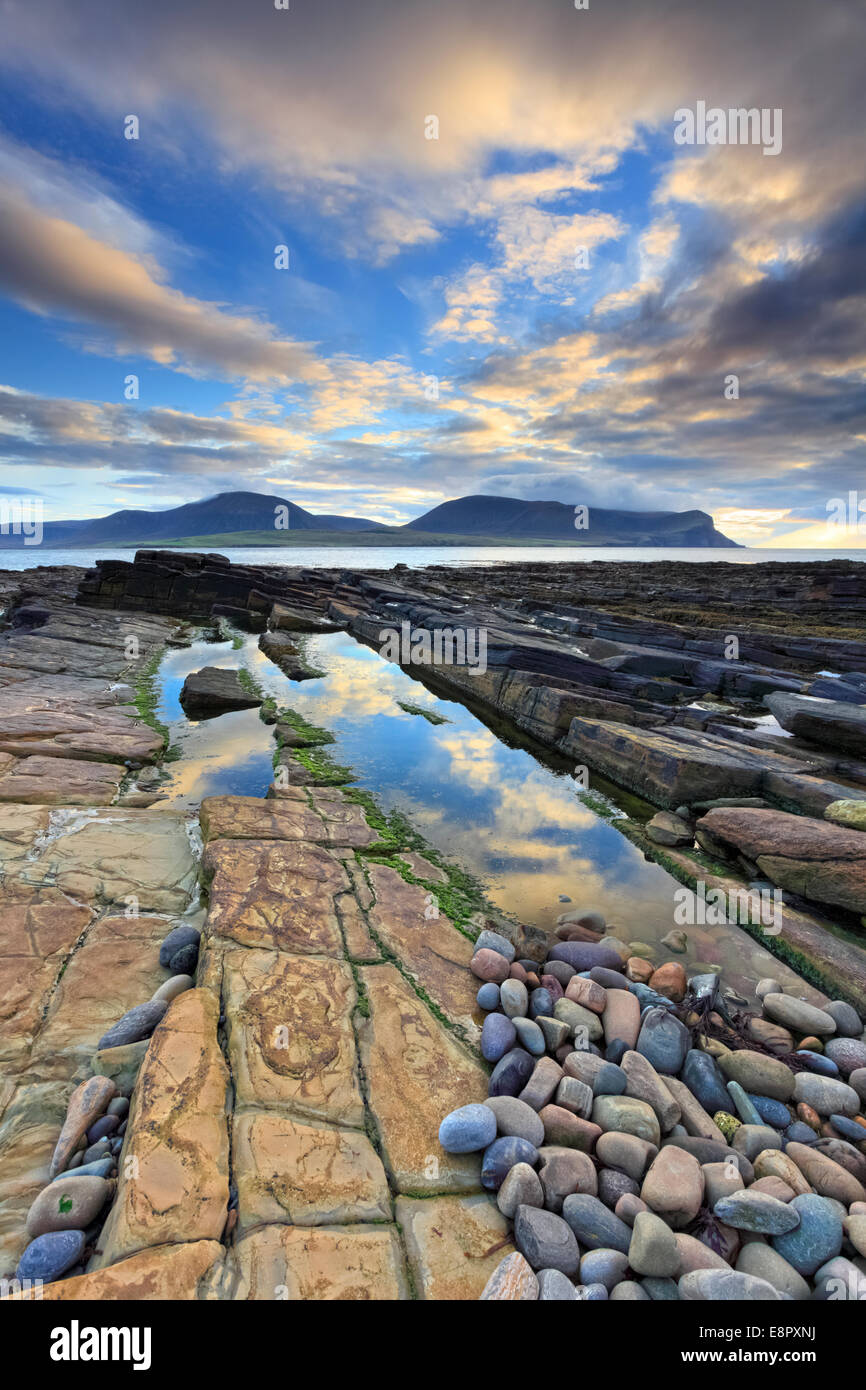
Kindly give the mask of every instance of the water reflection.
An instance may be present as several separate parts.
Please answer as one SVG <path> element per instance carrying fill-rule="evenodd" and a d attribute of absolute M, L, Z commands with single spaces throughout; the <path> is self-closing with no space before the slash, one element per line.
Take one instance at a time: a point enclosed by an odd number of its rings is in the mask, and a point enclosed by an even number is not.
<path fill-rule="evenodd" d="M 334 734 L 333 758 L 355 770 L 358 785 L 373 792 L 385 810 L 400 809 L 436 849 L 474 873 L 494 903 L 522 921 L 553 929 L 557 915 L 571 906 L 597 907 L 625 940 L 655 944 L 674 927 L 674 893 L 681 887 L 661 866 L 644 859 L 642 853 L 585 802 L 567 770 L 551 766 L 524 747 L 507 745 L 464 706 L 436 695 L 345 633 L 306 639 L 309 662 L 326 673 L 321 679 L 292 683 L 258 649 L 255 636 L 237 651 L 228 643 L 203 643 L 168 655 L 160 674 L 160 715 L 181 750 L 181 761 L 169 765 L 171 805 L 190 805 L 218 792 L 263 796 L 272 777 L 273 736 L 252 709 L 196 723 L 186 721 L 177 699 L 185 674 L 204 665 L 235 667 L 246 664 L 265 691 Z M 688 927 L 687 967 L 702 962 L 723 967 L 726 983 L 751 990 L 762 975 L 794 979 L 784 967 L 737 927 Z M 400 708 L 400 699 L 435 712 L 449 722 L 435 725 Z M 657 959 L 670 958 L 666 948 L 659 949 Z"/>

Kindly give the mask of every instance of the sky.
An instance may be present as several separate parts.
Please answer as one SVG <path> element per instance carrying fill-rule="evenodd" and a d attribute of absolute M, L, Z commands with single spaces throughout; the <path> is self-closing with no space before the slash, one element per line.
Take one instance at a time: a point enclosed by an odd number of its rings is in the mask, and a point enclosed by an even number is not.
<path fill-rule="evenodd" d="M 755 546 L 866 545 L 866 314 L 866 84 L 862 79 L 866 13 L 858 0 L 587 0 L 364 0 L 155 0 L 123 7 L 111 0 L 0 0 L 0 499 L 41 498 L 46 519 L 97 517 L 125 507 L 164 508 L 238 488 L 287 497 L 314 512 L 336 512 L 399 524 L 450 498 L 475 492 L 642 510 L 704 509 L 730 538 Z M 700 109 L 764 111 L 765 134 L 715 122 L 708 143 L 687 143 L 684 112 Z"/>

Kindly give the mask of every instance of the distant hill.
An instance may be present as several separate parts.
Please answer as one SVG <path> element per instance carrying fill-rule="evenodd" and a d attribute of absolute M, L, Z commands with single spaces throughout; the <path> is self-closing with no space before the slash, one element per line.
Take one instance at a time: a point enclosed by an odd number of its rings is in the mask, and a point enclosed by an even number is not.
<path fill-rule="evenodd" d="M 87 548 L 194 543 L 200 548 L 216 549 L 219 545 L 387 544 L 391 545 L 526 544 L 709 547 L 733 547 L 737 545 L 715 529 L 711 515 L 695 510 L 680 512 L 642 512 L 589 508 L 587 529 L 575 529 L 575 506 L 555 501 L 529 502 L 507 497 L 476 495 L 443 503 L 404 526 L 395 527 L 367 519 L 327 514 L 314 514 L 284 498 L 243 491 L 222 493 L 204 500 L 161 511 L 125 509 L 105 517 L 88 520 L 46 522 L 43 529 L 44 548 Z M 22 548 L 23 537 L 0 533 L 0 548 Z M 288 528 L 275 529 L 277 508 L 288 509 Z"/>
<path fill-rule="evenodd" d="M 49 522 L 44 525 L 44 543 L 49 545 L 79 547 L 138 545 L 144 541 L 180 541 L 192 536 L 214 535 L 232 532 L 261 532 L 274 535 L 276 507 L 288 508 L 289 531 L 345 532 L 387 529 L 373 520 L 332 515 L 314 515 L 287 499 L 250 492 L 223 492 L 204 500 L 161 511 L 126 509 L 94 520 Z M 21 537 L 0 536 L 0 544 L 21 543 Z"/>
<path fill-rule="evenodd" d="M 736 543 L 716 530 L 711 515 L 698 510 L 679 512 L 640 512 L 589 507 L 587 529 L 575 530 L 575 506 L 555 501 L 528 502 L 513 498 L 488 495 L 473 495 L 441 504 L 408 524 L 407 528 L 432 533 L 496 536 L 529 540 L 552 539 L 590 545 L 624 545 L 706 547 L 736 547 Z"/>

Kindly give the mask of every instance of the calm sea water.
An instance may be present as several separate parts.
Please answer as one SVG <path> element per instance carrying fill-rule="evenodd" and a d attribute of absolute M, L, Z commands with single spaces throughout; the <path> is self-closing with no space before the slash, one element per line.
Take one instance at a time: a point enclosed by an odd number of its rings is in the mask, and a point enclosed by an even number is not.
<path fill-rule="evenodd" d="M 835 559 L 845 559 L 866 562 L 866 549 L 716 549 L 613 547 L 493 547 L 489 546 L 431 547 L 356 547 L 348 545 L 320 547 L 235 547 L 220 551 L 233 562 L 243 564 L 362 569 L 388 569 L 400 563 L 413 568 L 431 565 L 485 565 L 523 562 L 550 563 L 605 561 L 660 562 L 675 561 L 702 563 L 713 561 L 745 564 L 792 561 L 801 563 Z M 93 567 L 97 559 L 132 560 L 135 552 L 130 549 L 75 550 L 23 545 L 20 549 L 0 549 L 0 570 L 21 570 L 35 567 L 68 565 Z"/>

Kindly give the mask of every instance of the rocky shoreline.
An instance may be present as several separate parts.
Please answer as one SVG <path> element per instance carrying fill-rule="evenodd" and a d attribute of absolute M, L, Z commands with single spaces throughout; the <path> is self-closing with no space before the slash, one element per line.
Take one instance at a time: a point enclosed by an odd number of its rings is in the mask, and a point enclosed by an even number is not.
<path fill-rule="evenodd" d="M 39 1297 L 181 1299 L 579 1297 L 594 1283 L 619 1298 L 672 1297 L 673 1274 L 649 1274 L 617 1202 L 632 1197 L 684 1241 L 710 1248 L 700 1231 L 727 1231 L 726 1278 L 695 1297 L 743 1297 L 742 1277 L 771 1280 L 755 1252 L 797 1234 L 739 1227 L 702 1169 L 735 1162 L 752 1203 L 758 1142 L 802 1174 L 775 1202 L 830 1201 L 837 1259 L 861 1272 L 863 1154 L 858 1070 L 866 969 L 860 919 L 866 910 L 866 770 L 858 743 L 866 699 L 861 566 L 529 565 L 366 572 L 234 567 L 221 557 L 144 551 L 133 561 L 0 575 L 5 621 L 0 646 L 0 1280 L 43 1279 Z M 409 674 L 575 764 L 618 784 L 631 811 L 614 823 L 683 882 L 729 896 L 742 887 L 783 896 L 777 932 L 760 919 L 740 921 L 781 963 L 765 999 L 732 1000 L 716 976 L 691 981 L 675 959 L 651 965 L 623 930 L 568 914 L 555 941 L 490 911 L 459 872 L 361 793 L 326 753 L 329 737 L 228 673 L 201 671 L 184 686 L 190 718 L 256 705 L 275 732 L 275 777 L 266 799 L 217 795 L 182 813 L 162 802 L 160 765 L 169 752 L 150 686 L 162 651 L 189 642 L 199 625 L 260 633 L 260 650 L 293 680 L 311 678 L 303 634 L 345 631 L 381 651 L 381 633 L 408 625 L 409 635 L 484 629 L 486 669 L 412 659 Z M 599 1245 L 578 1230 L 582 1264 L 553 1277 L 532 1252 L 537 1228 L 592 1197 L 587 1220 L 626 1223 L 630 1238 Z M 680 1165 L 685 1152 L 703 1175 L 699 1209 L 679 1225 L 642 1192 L 656 1163 Z M 441 1119 L 467 1105 L 485 1129 L 473 1150 L 439 1145 Z M 763 1058 L 741 1094 L 728 1088 L 725 1056 Z M 640 1240 L 674 1260 L 670 1240 L 645 1219 Z M 737 613 L 738 659 L 719 654 L 727 616 Z M 673 1035 L 690 1043 L 672 1071 L 658 1057 Z M 512 1100 L 537 1141 L 507 1128 Z M 763 1073 L 777 1066 L 789 1077 L 778 1097 Z M 644 1144 L 645 1170 L 634 1174 L 633 1140 Z M 799 1276 L 822 1289 L 824 1263 Z M 613 1091 L 594 1088 L 602 1067 Z"/>

